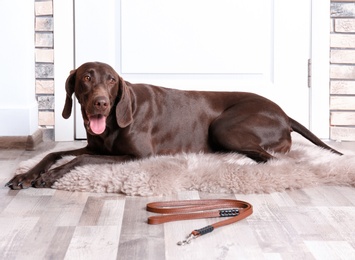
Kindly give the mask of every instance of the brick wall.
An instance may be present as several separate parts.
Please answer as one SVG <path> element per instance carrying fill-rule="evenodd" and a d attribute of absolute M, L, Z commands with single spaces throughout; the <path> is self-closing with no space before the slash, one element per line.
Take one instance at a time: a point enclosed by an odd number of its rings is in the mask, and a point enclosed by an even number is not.
<path fill-rule="evenodd" d="M 43 1 L 35 0 L 35 58 L 36 66 L 35 64 L 36 86 L 36 97 L 38 102 L 39 112 L 39 126 L 43 131 L 44 135 L 44 139 L 54 139 L 54 69 L 53 28 L 53 5 L 52 0 Z"/>
<path fill-rule="evenodd" d="M 339 0 L 333 0 L 331 4 L 331 11 L 330 62 L 330 110 L 331 119 L 330 138 L 334 140 L 338 140 L 355 141 L 355 1 Z"/>

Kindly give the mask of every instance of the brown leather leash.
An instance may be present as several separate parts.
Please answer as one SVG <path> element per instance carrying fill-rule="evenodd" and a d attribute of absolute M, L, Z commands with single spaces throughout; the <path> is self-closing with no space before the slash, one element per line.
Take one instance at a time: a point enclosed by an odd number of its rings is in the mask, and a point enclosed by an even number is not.
<path fill-rule="evenodd" d="M 225 220 L 220 221 L 197 230 L 193 230 L 185 240 L 178 242 L 178 245 L 184 245 L 189 244 L 191 240 L 211 232 L 215 229 L 223 226 L 231 224 L 250 216 L 253 212 L 252 205 L 244 201 L 225 199 L 214 199 L 210 200 L 190 200 L 157 202 L 147 203 L 146 211 L 162 214 L 161 216 L 152 216 L 148 218 L 148 224 L 160 224 L 173 221 L 204 218 L 231 217 Z"/>

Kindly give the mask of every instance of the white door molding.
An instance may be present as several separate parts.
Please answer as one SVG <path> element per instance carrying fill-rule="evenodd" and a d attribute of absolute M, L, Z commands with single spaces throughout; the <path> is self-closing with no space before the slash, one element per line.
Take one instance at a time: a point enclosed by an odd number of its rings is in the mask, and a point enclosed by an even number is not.
<path fill-rule="evenodd" d="M 329 27 L 330 17 L 330 0 L 312 0 L 312 19 L 311 42 L 311 74 L 310 109 L 310 129 L 314 134 L 323 139 L 329 139 L 329 124 L 330 120 L 329 107 L 329 95 L 330 97 L 329 84 L 330 79 L 329 72 L 330 31 Z"/>
<path fill-rule="evenodd" d="M 73 11 L 74 0 L 53 0 L 54 24 L 54 43 L 55 49 L 54 54 L 55 68 L 54 72 L 55 90 L 55 141 L 70 141 L 74 140 L 74 111 L 72 111 L 72 116 L 68 119 L 64 119 L 62 116 L 62 112 L 66 96 L 65 87 L 65 81 L 69 74 L 70 70 L 74 69 L 74 9 Z"/>

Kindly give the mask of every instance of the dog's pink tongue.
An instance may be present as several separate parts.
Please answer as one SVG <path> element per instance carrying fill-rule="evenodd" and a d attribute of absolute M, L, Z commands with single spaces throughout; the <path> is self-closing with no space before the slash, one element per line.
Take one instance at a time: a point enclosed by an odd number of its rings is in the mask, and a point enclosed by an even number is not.
<path fill-rule="evenodd" d="M 103 133 L 106 127 L 106 117 L 101 115 L 90 116 L 90 127 L 92 131 L 96 134 L 100 134 Z"/>

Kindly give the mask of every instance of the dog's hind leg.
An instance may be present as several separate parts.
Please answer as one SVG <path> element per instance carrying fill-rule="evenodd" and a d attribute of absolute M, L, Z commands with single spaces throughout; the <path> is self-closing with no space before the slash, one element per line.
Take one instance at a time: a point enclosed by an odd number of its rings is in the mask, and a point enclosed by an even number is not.
<path fill-rule="evenodd" d="M 210 139 L 212 143 L 212 147 L 214 147 L 216 151 L 231 152 L 235 152 L 243 154 L 252 159 L 258 162 L 265 162 L 274 157 L 261 147 L 259 138 L 250 133 L 244 132 L 239 129 L 227 128 L 222 127 L 216 122 L 210 127 Z"/>
<path fill-rule="evenodd" d="M 244 111 L 244 113 L 238 113 L 238 110 L 233 108 L 221 114 L 210 126 L 209 133 L 211 142 L 213 147 L 220 151 L 232 151 L 244 154 L 250 158 L 258 162 L 265 162 L 274 157 L 266 150 L 284 153 L 289 152 L 291 145 L 291 138 L 289 129 L 282 117 L 277 116 L 273 117 L 262 112 L 249 114 Z"/>

